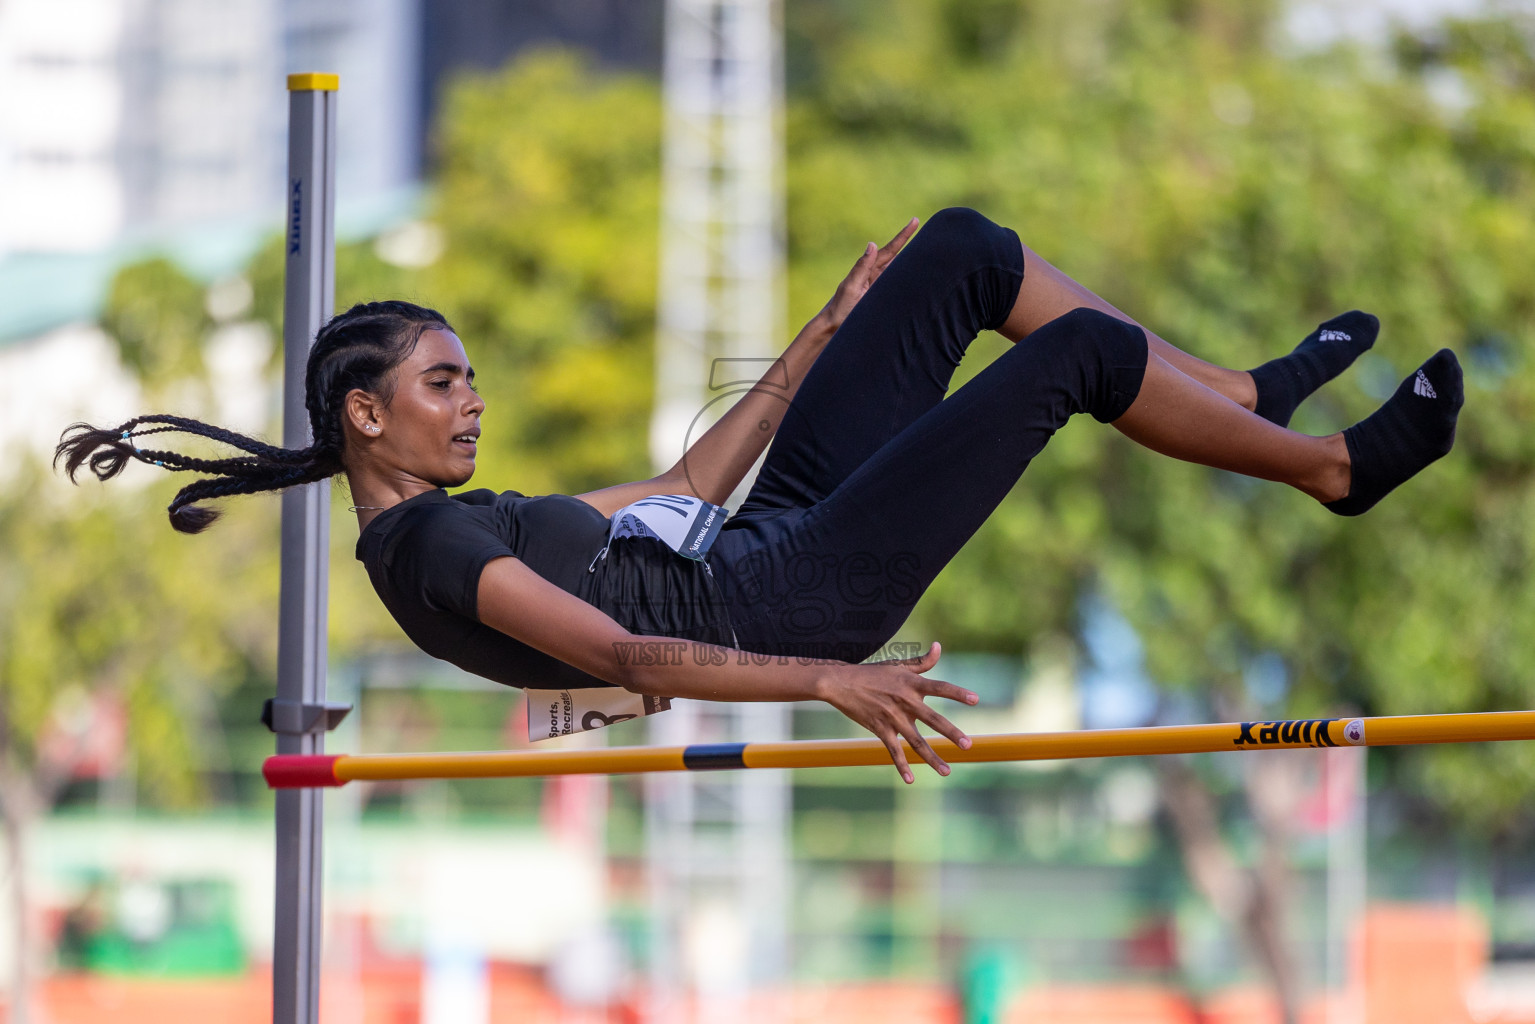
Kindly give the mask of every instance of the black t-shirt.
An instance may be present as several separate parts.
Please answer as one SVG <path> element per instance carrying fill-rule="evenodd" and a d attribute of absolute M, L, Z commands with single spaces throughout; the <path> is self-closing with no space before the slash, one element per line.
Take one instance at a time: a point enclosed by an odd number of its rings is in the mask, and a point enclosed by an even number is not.
<path fill-rule="evenodd" d="M 733 647 L 731 626 L 719 590 L 701 562 L 682 556 L 657 539 L 638 537 L 614 540 L 606 557 L 592 563 L 607 541 L 609 518 L 579 498 L 560 494 L 529 497 L 512 490 L 499 494 L 483 489 L 452 495 L 439 488 L 419 494 L 382 512 L 362 530 L 356 549 L 381 600 L 410 639 L 428 654 L 508 686 L 560 689 L 611 685 L 478 621 L 477 589 L 483 567 L 497 557 L 514 556 L 547 581 L 597 607 L 633 633 L 696 640 Z"/>

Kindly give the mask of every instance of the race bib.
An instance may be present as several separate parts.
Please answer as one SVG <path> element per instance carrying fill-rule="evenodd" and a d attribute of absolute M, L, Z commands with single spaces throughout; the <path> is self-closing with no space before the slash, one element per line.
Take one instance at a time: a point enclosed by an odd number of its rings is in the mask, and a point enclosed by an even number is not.
<path fill-rule="evenodd" d="M 619 722 L 653 714 L 670 709 L 671 699 L 633 693 L 618 687 L 595 687 L 570 690 L 525 689 L 528 703 L 528 737 L 531 742 L 596 729 Z"/>
<path fill-rule="evenodd" d="M 661 541 L 683 556 L 702 562 L 728 516 L 728 509 L 689 495 L 651 495 L 618 510 L 610 517 L 609 541 L 592 561 L 588 571 L 593 571 L 598 561 L 604 559 L 613 540 L 628 537 L 650 537 Z"/>

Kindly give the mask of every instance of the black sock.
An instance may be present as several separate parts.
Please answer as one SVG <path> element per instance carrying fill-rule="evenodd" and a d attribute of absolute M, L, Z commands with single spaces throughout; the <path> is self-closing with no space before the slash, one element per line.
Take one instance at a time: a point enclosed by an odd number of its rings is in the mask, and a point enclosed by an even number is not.
<path fill-rule="evenodd" d="M 1341 315 L 1323 323 L 1288 355 L 1271 361 L 1250 371 L 1257 391 L 1256 414 L 1281 426 L 1287 426 L 1295 410 L 1304 399 L 1350 366 L 1357 357 L 1371 347 L 1378 333 L 1379 321 L 1373 315 L 1355 310 Z"/>
<path fill-rule="evenodd" d="M 1343 431 L 1351 462 L 1351 483 L 1349 495 L 1324 506 L 1339 515 L 1358 515 L 1368 510 L 1386 494 L 1452 449 L 1458 413 L 1463 403 L 1462 371 L 1455 354 L 1443 348 L 1403 381 L 1391 398 L 1374 414 Z"/>

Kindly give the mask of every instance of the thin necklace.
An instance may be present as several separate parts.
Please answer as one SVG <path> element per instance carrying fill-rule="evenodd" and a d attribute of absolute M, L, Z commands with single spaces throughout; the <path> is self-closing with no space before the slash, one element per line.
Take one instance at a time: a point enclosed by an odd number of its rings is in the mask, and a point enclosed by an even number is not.
<path fill-rule="evenodd" d="M 354 506 L 349 506 L 349 511 L 356 512 L 363 510 L 387 510 L 386 508 L 374 506 Z"/>

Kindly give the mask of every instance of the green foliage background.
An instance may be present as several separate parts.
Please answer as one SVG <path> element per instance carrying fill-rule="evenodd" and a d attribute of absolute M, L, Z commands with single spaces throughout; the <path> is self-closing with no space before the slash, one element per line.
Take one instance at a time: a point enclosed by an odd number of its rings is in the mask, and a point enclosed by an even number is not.
<path fill-rule="evenodd" d="M 1321 320 L 1354 306 L 1375 312 L 1385 325 L 1375 351 L 1301 410 L 1296 428 L 1329 433 L 1364 415 L 1416 364 L 1443 344 L 1457 349 L 1468 369 L 1468 396 L 1456 452 L 1362 520 L 1338 520 L 1295 492 L 1157 458 L 1088 421 L 1065 428 L 925 599 L 908 631 L 958 649 L 1016 652 L 1074 629 L 1083 595 L 1106 593 L 1141 632 L 1155 680 L 1252 713 L 1431 712 L 1535 706 L 1535 648 L 1524 638 L 1534 610 L 1535 284 L 1529 272 L 1535 187 L 1535 68 L 1529 20 L 1460 21 L 1378 51 L 1293 52 L 1277 34 L 1275 4 L 942 0 L 787 5 L 791 102 L 787 120 L 790 307 L 796 324 L 816 311 L 868 239 L 885 240 L 908 216 L 965 204 L 1017 229 L 1030 246 L 1174 343 L 1215 362 L 1246 368 L 1286 351 Z M 443 258 L 418 271 L 385 264 L 366 242 L 344 246 L 338 260 L 338 307 L 366 298 L 409 297 L 441 308 L 460 330 L 488 399 L 478 486 L 567 493 L 645 475 L 657 261 L 660 111 L 656 81 L 599 72 L 576 54 L 530 55 L 501 73 L 458 81 L 440 112 L 431 217 L 447 238 Z M 38 556 L 4 593 L 7 630 L 35 629 L 38 643 L 96 649 L 82 639 L 128 604 L 82 605 L 100 572 L 71 586 L 62 565 L 104 566 L 146 581 L 136 599 L 200 644 L 198 657 L 172 656 L 164 638 L 124 627 L 106 650 L 157 650 L 151 674 L 218 687 L 231 650 L 269 672 L 271 636 L 248 623 L 275 619 L 276 500 L 254 499 L 235 521 L 196 540 L 171 536 L 160 519 L 168 484 L 53 509 L 55 527 L 16 526 Z M 131 368 L 151 379 L 196 372 L 197 340 L 208 332 L 199 291 L 158 262 L 122 272 L 105 319 Z M 1524 828 L 1519 799 L 1535 785 L 1535 749 L 1507 744 L 1414 753 L 1403 760 L 1410 782 L 1441 808 L 1494 833 Z M 336 654 L 402 641 L 352 560 L 350 517 L 337 514 L 333 625 Z M 49 661 L 8 656 L 1 685 L 14 717 L 45 698 Z M 1280 655 L 1293 681 L 1283 707 L 1252 706 L 1241 677 L 1257 655 Z M 256 317 L 275 327 L 281 300 L 281 251 L 274 245 L 252 261 Z M 57 574 L 53 611 L 29 627 L 36 574 Z M 78 678 L 102 681 L 118 653 L 81 660 Z M 983 365 L 1004 343 L 981 338 L 960 377 Z M 10 497 L 0 526 L 26 512 Z"/>

